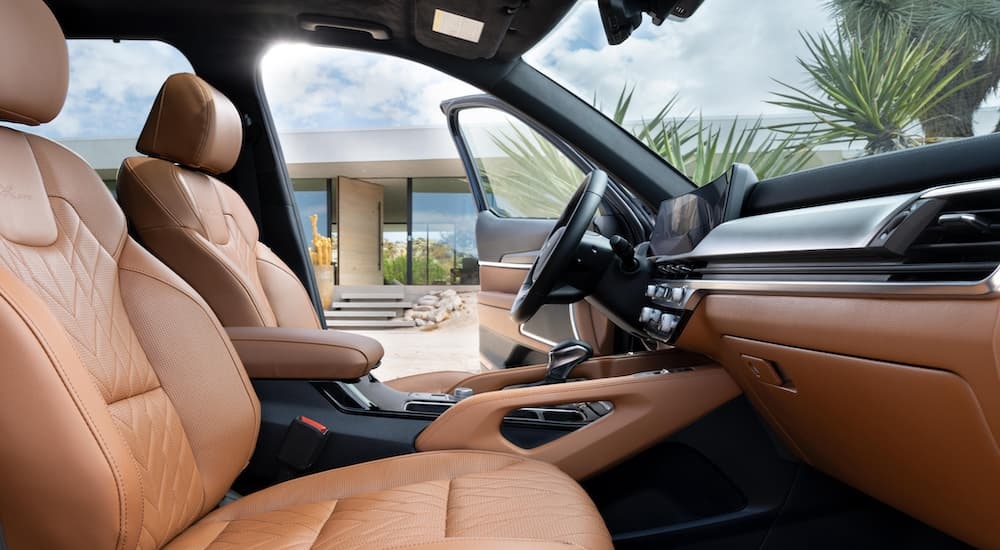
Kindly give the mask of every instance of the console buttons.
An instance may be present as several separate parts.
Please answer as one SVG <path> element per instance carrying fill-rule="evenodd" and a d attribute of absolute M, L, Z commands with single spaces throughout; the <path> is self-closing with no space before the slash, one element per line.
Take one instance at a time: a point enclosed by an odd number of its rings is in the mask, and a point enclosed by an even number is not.
<path fill-rule="evenodd" d="M 645 295 L 648 297 L 652 298 L 656 296 L 657 286 L 658 285 L 647 285 Z"/>
<path fill-rule="evenodd" d="M 659 323 L 658 330 L 662 333 L 670 335 L 677 326 L 680 319 L 678 316 L 671 314 L 662 314 L 659 319 Z"/>
<path fill-rule="evenodd" d="M 639 320 L 640 324 L 654 323 L 659 320 L 659 319 L 662 314 L 662 312 L 656 309 L 649 307 L 643 307 L 640 313 Z"/>
<path fill-rule="evenodd" d="M 683 305 L 685 297 L 685 289 L 681 287 L 676 287 L 671 289 L 670 288 L 669 300 L 674 303 L 678 305 Z"/>

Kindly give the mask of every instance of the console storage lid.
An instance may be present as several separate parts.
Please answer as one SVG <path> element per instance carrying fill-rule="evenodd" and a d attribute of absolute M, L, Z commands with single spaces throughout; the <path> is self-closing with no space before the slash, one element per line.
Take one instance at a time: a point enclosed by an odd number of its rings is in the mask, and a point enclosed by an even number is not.
<path fill-rule="evenodd" d="M 351 380 L 361 378 L 378 365 L 383 356 L 383 349 L 379 341 L 363 336 L 339 331 L 298 328 L 264 327 L 227 327 L 227 332 L 250 377 L 261 379 L 290 379 Z"/>

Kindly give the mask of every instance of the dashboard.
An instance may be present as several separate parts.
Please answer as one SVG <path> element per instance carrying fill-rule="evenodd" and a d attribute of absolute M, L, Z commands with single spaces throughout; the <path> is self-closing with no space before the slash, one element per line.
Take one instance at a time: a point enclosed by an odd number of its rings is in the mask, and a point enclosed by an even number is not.
<path fill-rule="evenodd" d="M 1000 178 L 934 187 L 921 192 L 899 194 L 730 219 L 721 214 L 726 201 L 740 201 L 748 186 L 741 186 L 739 194 L 717 188 L 707 195 L 663 201 L 650 245 L 656 273 L 644 291 L 648 301 L 637 320 L 647 336 L 659 342 L 673 343 L 688 316 L 703 296 L 712 293 L 738 293 L 948 297 L 989 297 L 1000 288 Z M 706 196 L 722 202 L 711 204 Z M 687 218 L 678 215 L 678 211 L 688 213 Z"/>
<path fill-rule="evenodd" d="M 785 447 L 808 464 L 977 547 L 996 547 L 1000 528 L 986 513 L 1000 506 L 1000 260 L 1000 179 L 986 178 L 750 215 L 738 211 L 754 179 L 745 173 L 743 189 L 730 188 L 662 205 L 648 256 L 651 276 L 643 285 L 642 307 L 633 323 L 648 340 L 708 355 L 725 367 Z"/>

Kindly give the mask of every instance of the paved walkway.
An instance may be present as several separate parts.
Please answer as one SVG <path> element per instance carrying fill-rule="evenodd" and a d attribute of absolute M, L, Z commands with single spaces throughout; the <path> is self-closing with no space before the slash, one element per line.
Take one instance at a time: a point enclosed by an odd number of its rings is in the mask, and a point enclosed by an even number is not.
<path fill-rule="evenodd" d="M 476 295 L 472 293 L 461 293 L 465 305 L 463 311 L 456 312 L 450 319 L 433 329 L 415 328 L 404 328 L 373 330 L 350 330 L 349 332 L 369 336 L 381 342 L 385 350 L 385 356 L 380 367 L 372 372 L 381 380 L 389 380 L 409 375 L 440 370 L 461 370 L 476 373 L 482 370 L 480 362 L 478 319 L 476 313 Z"/>

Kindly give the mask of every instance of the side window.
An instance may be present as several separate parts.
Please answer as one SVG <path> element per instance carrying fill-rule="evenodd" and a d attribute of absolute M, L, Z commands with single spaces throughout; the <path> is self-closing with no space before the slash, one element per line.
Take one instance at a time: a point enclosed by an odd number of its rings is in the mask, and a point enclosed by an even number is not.
<path fill-rule="evenodd" d="M 475 232 L 476 210 L 464 169 L 439 106 L 443 100 L 480 92 L 469 85 L 417 63 L 381 54 L 297 44 L 274 46 L 262 60 L 261 79 L 279 136 L 307 243 L 313 250 L 329 248 L 330 254 L 312 255 L 317 273 L 333 271 L 336 286 L 404 285 L 476 285 L 479 281 Z"/>
<path fill-rule="evenodd" d="M 470 108 L 459 111 L 458 118 L 462 134 L 477 169 L 480 188 L 487 207 L 497 216 L 510 218 L 558 218 L 584 177 L 584 173 L 551 142 L 513 116 L 490 108 Z"/>
<path fill-rule="evenodd" d="M 193 72 L 190 63 L 177 49 L 163 42 L 131 40 L 72 40 L 67 41 L 70 59 L 70 78 L 67 99 L 59 116 L 50 123 L 36 127 L 18 127 L 56 140 L 82 156 L 94 167 L 111 190 L 115 191 L 117 171 L 122 160 L 135 154 L 135 144 L 160 86 L 170 74 L 181 72 Z"/>

